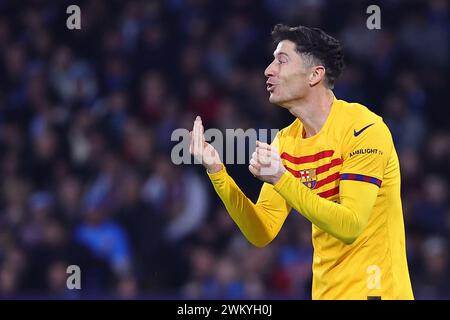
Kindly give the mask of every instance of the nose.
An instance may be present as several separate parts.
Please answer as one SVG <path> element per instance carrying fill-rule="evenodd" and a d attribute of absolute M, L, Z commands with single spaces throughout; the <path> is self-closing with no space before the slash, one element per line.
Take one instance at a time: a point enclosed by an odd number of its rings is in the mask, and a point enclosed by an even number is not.
<path fill-rule="evenodd" d="M 271 77 L 275 75 L 275 68 L 273 67 L 273 63 L 275 62 L 273 62 L 265 69 L 264 74 L 267 77 Z"/>

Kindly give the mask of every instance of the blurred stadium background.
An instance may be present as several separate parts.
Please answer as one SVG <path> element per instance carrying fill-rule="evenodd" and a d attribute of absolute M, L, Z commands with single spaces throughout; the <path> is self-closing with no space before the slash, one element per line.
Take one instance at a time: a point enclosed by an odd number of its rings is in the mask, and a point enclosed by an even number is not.
<path fill-rule="evenodd" d="M 200 166 L 175 166 L 170 161 L 171 133 L 176 128 L 191 128 L 195 115 L 200 114 L 207 128 L 282 128 L 292 121 L 291 115 L 268 103 L 263 72 L 272 57 L 271 29 L 276 22 L 321 27 L 341 40 L 344 46 L 347 66 L 334 91 L 338 98 L 363 103 L 383 116 L 392 131 L 401 162 L 403 200 L 410 271 L 415 296 L 419 299 L 450 299 L 450 216 L 449 193 L 450 172 L 449 69 L 449 2 L 445 0 L 417 1 L 242 0 L 93 1 L 0 1 L 0 298 L 156 298 L 211 298 L 215 299 L 266 298 L 310 299 L 312 249 L 309 224 L 299 214 L 292 212 L 274 243 L 263 249 L 253 248 L 247 243 L 220 203 Z M 227 166 L 229 171 L 249 197 L 255 201 L 261 184 L 248 173 L 246 165 Z M 68 290 L 66 268 L 71 264 L 81 266 L 82 290 Z M 66 9 L 71 3 L 81 6 L 81 30 L 68 30 Z M 381 30 L 368 30 L 366 9 L 371 3 L 381 6 Z"/>

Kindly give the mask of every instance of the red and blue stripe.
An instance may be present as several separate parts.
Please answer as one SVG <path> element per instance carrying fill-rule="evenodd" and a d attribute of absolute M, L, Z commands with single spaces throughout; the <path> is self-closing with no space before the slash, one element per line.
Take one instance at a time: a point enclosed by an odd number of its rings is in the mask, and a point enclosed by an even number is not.
<path fill-rule="evenodd" d="M 361 181 L 371 183 L 377 185 L 378 187 L 382 187 L 381 186 L 382 181 L 381 180 L 374 177 L 369 176 L 360 174 L 344 173 L 340 175 L 340 180 L 350 180 Z"/>

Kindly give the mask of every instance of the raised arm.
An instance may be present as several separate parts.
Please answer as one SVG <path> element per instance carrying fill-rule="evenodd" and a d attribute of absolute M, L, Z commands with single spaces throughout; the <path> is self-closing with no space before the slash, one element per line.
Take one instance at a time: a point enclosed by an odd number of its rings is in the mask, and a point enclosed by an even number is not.
<path fill-rule="evenodd" d="M 210 144 L 206 143 L 203 134 L 204 130 L 200 117 L 197 117 L 194 123 L 194 127 L 192 133 L 191 148 L 191 152 L 205 167 L 215 190 L 223 202 L 228 212 L 237 225 L 249 242 L 258 247 L 263 247 L 273 240 L 277 235 L 291 208 L 282 197 L 274 190 L 272 185 L 265 183 L 262 188 L 256 205 L 247 198 L 235 182 L 228 174 L 225 167 L 220 160 L 217 152 Z M 205 155 L 210 158 L 205 159 Z"/>
<path fill-rule="evenodd" d="M 380 121 L 358 138 L 349 140 L 343 153 L 343 166 L 340 178 L 340 199 L 338 203 L 322 198 L 307 187 L 283 167 L 280 156 L 270 145 L 258 143 L 256 151 L 250 163 L 249 170 L 261 180 L 273 184 L 275 189 L 286 201 L 290 205 L 318 227 L 347 244 L 353 243 L 366 226 L 376 200 L 388 159 L 393 147 L 392 139 L 388 130 L 384 123 Z M 368 149 L 372 152 L 359 152 Z"/>

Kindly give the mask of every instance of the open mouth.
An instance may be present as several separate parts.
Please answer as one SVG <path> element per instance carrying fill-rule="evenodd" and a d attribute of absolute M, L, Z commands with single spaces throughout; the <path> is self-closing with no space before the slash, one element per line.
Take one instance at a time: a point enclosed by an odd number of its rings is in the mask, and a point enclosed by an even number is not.
<path fill-rule="evenodd" d="M 269 92 L 273 92 L 273 91 L 275 87 L 275 85 L 270 83 L 267 83 L 267 91 Z"/>

